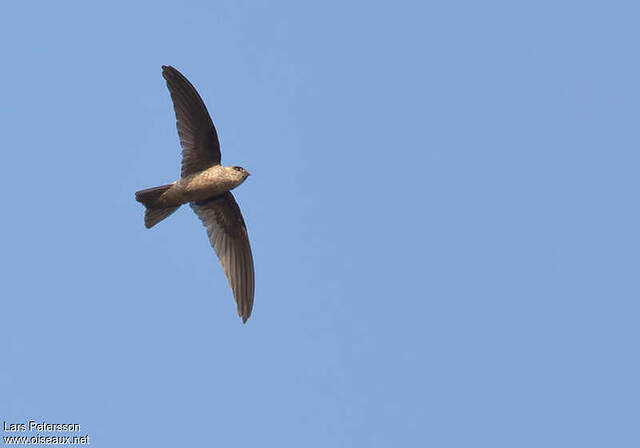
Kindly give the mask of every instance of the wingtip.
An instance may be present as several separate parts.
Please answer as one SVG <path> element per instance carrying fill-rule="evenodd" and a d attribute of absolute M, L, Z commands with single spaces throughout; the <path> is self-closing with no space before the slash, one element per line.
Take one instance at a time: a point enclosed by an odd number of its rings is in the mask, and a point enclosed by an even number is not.
<path fill-rule="evenodd" d="M 170 75 L 168 74 L 174 75 L 179 71 L 172 66 L 168 65 L 162 65 L 162 74 L 165 75 Z"/>
<path fill-rule="evenodd" d="M 175 71 L 176 71 L 174 67 L 170 66 L 162 65 L 162 76 L 167 80 L 174 75 Z"/>

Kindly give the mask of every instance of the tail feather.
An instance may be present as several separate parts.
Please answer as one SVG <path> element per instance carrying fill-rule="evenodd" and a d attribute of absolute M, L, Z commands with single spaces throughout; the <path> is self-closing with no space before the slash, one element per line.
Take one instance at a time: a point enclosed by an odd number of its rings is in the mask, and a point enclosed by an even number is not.
<path fill-rule="evenodd" d="M 137 201 L 143 203 L 147 207 L 153 207 L 162 194 L 170 188 L 173 184 L 168 184 L 166 185 L 160 186 L 138 191 L 135 195 Z"/>
<path fill-rule="evenodd" d="M 147 208 L 145 212 L 145 227 L 149 229 L 176 211 L 180 207 L 178 206 L 176 207 L 167 208 L 161 209 L 155 209 Z"/>
<path fill-rule="evenodd" d="M 160 196 L 172 186 L 172 184 L 168 184 L 143 190 L 136 192 L 136 200 L 146 206 L 145 217 L 145 226 L 149 229 L 176 211 L 180 206 L 165 208 L 156 208 L 155 205 Z"/>

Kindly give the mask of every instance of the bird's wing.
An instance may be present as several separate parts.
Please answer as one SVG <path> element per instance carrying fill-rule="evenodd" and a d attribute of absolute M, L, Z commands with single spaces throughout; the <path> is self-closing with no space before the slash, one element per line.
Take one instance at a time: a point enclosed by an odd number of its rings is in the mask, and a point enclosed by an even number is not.
<path fill-rule="evenodd" d="M 255 283 L 253 259 L 246 226 L 239 207 L 231 193 L 227 192 L 221 195 L 213 197 L 203 201 L 191 202 L 192 207 L 207 229 L 207 233 L 211 244 L 215 250 L 221 262 L 233 292 L 239 314 L 245 323 L 251 314 L 253 304 Z"/>
<path fill-rule="evenodd" d="M 203 101 L 194 87 L 179 71 L 170 66 L 162 66 L 162 74 L 166 81 L 173 103 L 176 116 L 176 124 L 183 151 L 182 169 L 181 173 L 182 177 L 204 170 L 214 165 L 220 164 L 221 157 L 220 148 L 217 132 L 211 118 Z"/>

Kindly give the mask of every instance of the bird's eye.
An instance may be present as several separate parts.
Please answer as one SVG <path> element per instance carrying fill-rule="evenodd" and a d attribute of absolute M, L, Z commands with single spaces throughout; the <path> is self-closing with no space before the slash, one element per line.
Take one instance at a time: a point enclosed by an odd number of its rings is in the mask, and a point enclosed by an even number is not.
<path fill-rule="evenodd" d="M 241 172 L 245 170 L 243 168 L 238 166 L 234 166 L 233 169 L 237 171 L 240 171 Z"/>

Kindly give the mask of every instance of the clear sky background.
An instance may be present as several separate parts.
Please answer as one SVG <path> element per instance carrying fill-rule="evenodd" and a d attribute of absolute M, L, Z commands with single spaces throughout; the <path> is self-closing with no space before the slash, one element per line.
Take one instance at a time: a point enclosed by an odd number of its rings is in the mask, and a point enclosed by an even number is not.
<path fill-rule="evenodd" d="M 37 420 L 80 423 L 95 447 L 575 447 L 640 447 L 639 280 L 640 66 L 637 2 L 545 1 L 344 2 L 256 1 L 149 2 L 4 2 L 0 11 L 2 101 L 0 105 L 1 231 L 0 418 L 10 423 Z M 171 102 L 159 66 L 174 65 L 198 87 L 218 128 L 224 164 L 245 166 L 253 175 L 235 191 L 249 229 L 256 266 L 256 304 L 248 324 L 242 325 L 221 267 L 196 216 L 187 206 L 150 231 L 143 227 L 143 207 L 134 201 L 135 190 L 175 181 L 180 173 L 180 150 Z"/>

